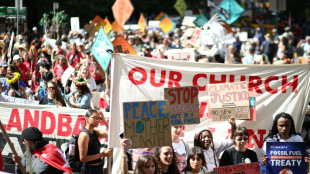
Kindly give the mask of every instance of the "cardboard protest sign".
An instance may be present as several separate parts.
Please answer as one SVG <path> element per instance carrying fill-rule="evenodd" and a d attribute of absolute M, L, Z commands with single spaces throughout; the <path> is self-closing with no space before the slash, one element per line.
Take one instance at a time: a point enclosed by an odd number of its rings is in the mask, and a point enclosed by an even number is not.
<path fill-rule="evenodd" d="M 106 33 L 107 34 L 112 30 L 112 26 L 110 22 L 107 17 L 104 19 L 105 24 L 104 27 L 105 34 Z"/>
<path fill-rule="evenodd" d="M 116 1 L 112 7 L 113 14 L 116 21 L 117 21 L 122 29 L 125 23 L 130 17 L 134 9 L 134 8 L 131 3 L 130 0 L 116 0 Z"/>
<path fill-rule="evenodd" d="M 306 150 L 306 144 L 303 142 L 267 142 L 267 156 L 269 159 L 266 166 L 267 170 L 267 174 L 276 174 L 281 173 L 286 174 L 291 173 L 306 174 L 307 172 L 307 165 L 304 159 L 307 155 Z"/>
<path fill-rule="evenodd" d="M 143 13 L 141 13 L 138 23 L 138 24 L 140 27 L 141 32 L 144 32 L 146 27 L 146 21 L 144 17 Z"/>
<path fill-rule="evenodd" d="M 96 31 L 98 31 L 101 25 L 103 27 L 105 24 L 104 20 L 98 15 L 96 15 L 92 21 L 91 24 L 95 25 L 96 29 Z"/>
<path fill-rule="evenodd" d="M 160 101 L 155 101 L 133 102 L 127 102 L 123 103 L 124 136 L 132 141 L 132 145 L 131 148 L 149 148 L 153 147 L 171 145 L 172 142 L 171 137 L 171 130 L 170 107 L 168 100 L 162 100 Z"/>
<path fill-rule="evenodd" d="M 214 171 L 218 174 L 260 174 L 260 166 L 259 162 L 255 162 L 255 163 L 244 164 L 240 164 L 236 165 L 226 166 L 215 168 L 214 167 Z"/>
<path fill-rule="evenodd" d="M 165 94 L 165 99 L 169 101 L 170 103 L 171 125 L 179 125 L 192 124 L 196 124 L 200 123 L 199 111 L 198 90 L 198 86 L 186 86 L 184 87 L 165 88 L 164 90 Z"/>
<path fill-rule="evenodd" d="M 159 24 L 161 28 L 164 33 L 168 33 L 172 28 L 173 30 L 174 25 L 173 24 L 167 15 L 164 19 L 163 18 Z"/>
<path fill-rule="evenodd" d="M 105 72 L 107 71 L 109 64 L 111 60 L 111 54 L 113 53 L 114 47 L 109 39 L 105 33 L 102 27 L 100 27 L 98 33 L 94 42 L 91 48 L 91 51 L 94 56 L 99 64 Z"/>
<path fill-rule="evenodd" d="M 225 83 L 213 84 L 209 84 L 208 89 L 208 93 L 210 110 L 212 118 L 212 120 L 228 120 L 231 116 L 235 117 L 235 119 L 250 119 L 249 100 L 248 88 L 246 82 L 237 82 L 235 83 Z"/>
<path fill-rule="evenodd" d="M 174 3 L 174 8 L 177 10 L 181 17 L 184 17 L 184 14 L 186 10 L 187 6 L 186 2 L 184 1 L 186 0 L 177 0 L 175 4 Z"/>
<path fill-rule="evenodd" d="M 89 36 L 92 37 L 95 35 L 96 29 L 95 25 L 93 24 L 87 24 L 83 26 L 85 27 L 84 28 L 85 32 L 89 33 Z"/>
<path fill-rule="evenodd" d="M 195 16 L 185 16 L 182 21 L 182 25 L 184 26 L 188 26 L 195 27 L 195 24 L 193 23 L 196 18 Z"/>
<path fill-rule="evenodd" d="M 114 53 L 122 53 L 136 55 L 138 54 L 136 52 L 132 47 L 122 35 L 118 35 L 114 40 L 113 43 L 112 41 L 114 48 L 115 46 Z"/>
<path fill-rule="evenodd" d="M 168 59 L 171 60 L 188 61 L 196 62 L 195 61 L 195 55 L 194 48 L 190 48 L 186 49 L 176 49 L 168 50 Z"/>

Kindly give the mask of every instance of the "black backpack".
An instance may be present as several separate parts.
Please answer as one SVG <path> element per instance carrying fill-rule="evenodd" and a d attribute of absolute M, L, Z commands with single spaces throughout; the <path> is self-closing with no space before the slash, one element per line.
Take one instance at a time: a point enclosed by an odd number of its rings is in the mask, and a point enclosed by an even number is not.
<path fill-rule="evenodd" d="M 80 160 L 79 156 L 78 141 L 79 134 L 72 136 L 67 144 L 67 147 L 65 151 L 66 158 L 69 163 L 70 166 L 72 170 L 72 172 L 79 172 L 81 169 L 83 163 Z M 72 155 L 70 155 L 69 151 L 69 147 L 72 146 L 74 146 L 74 154 Z"/>

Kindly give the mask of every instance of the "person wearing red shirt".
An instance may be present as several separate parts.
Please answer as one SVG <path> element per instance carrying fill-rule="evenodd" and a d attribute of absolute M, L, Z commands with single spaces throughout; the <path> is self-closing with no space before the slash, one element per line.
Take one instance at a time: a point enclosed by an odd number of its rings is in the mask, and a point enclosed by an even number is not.
<path fill-rule="evenodd" d="M 69 64 L 70 65 L 74 68 L 77 63 L 80 63 L 80 59 L 83 58 L 82 53 L 77 50 L 77 46 L 75 42 L 73 42 L 71 46 L 71 50 L 69 51 L 68 52 L 66 56 L 67 60 L 68 60 Z"/>
<path fill-rule="evenodd" d="M 58 55 L 56 58 L 56 62 L 54 67 L 53 70 L 55 76 L 57 77 L 61 77 L 65 71 L 68 67 L 68 65 L 66 59 L 63 55 Z"/>
<path fill-rule="evenodd" d="M 28 84 L 28 80 L 29 70 L 22 62 L 22 59 L 20 55 L 15 55 L 13 58 L 13 62 L 17 67 L 21 73 L 21 75 L 22 75 L 20 79 L 26 84 Z"/>

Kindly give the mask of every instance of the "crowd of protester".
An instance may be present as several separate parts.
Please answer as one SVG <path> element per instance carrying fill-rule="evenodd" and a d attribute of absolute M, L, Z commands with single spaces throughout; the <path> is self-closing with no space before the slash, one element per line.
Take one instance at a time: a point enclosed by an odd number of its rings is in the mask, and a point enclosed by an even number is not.
<path fill-rule="evenodd" d="M 91 98 L 94 91 L 104 92 L 109 95 L 108 86 L 109 82 L 97 61 L 90 50 L 94 37 L 85 32 L 64 34 L 56 40 L 54 49 L 49 41 L 52 37 L 52 33 L 39 34 L 35 26 L 30 35 L 18 35 L 13 38 L 13 47 L 11 53 L 9 48 L 11 36 L 11 31 L 2 34 L 3 44 L 1 50 L 0 73 L 1 93 L 8 96 L 33 100 L 38 100 L 40 105 L 54 105 L 64 107 L 80 108 L 89 110 L 85 115 L 86 124 L 78 139 L 79 156 L 82 163 L 81 173 L 102 173 L 101 157 L 111 156 L 112 152 L 108 150 L 100 153 L 100 143 L 97 138 L 107 138 L 107 133 L 94 130 L 101 120 L 108 127 L 102 113 L 91 109 Z M 202 174 L 212 171 L 215 167 L 255 162 L 259 160 L 255 152 L 246 148 L 249 138 L 249 133 L 245 127 L 238 127 L 233 118 L 229 120 L 231 127 L 230 139 L 219 140 L 213 136 L 211 131 L 207 129 L 197 133 L 194 139 L 194 147 L 190 147 L 184 142 L 179 139 L 182 132 L 182 126 L 175 126 L 171 128 L 173 142 L 171 146 L 166 146 L 146 149 L 126 150 L 132 142 L 124 137 L 121 142 L 122 150 L 121 168 L 123 173 L 127 173 L 130 169 L 137 173 L 189 174 L 194 173 Z M 278 33 L 275 28 L 268 34 L 265 29 L 255 28 L 255 35 L 246 41 L 240 41 L 238 29 L 233 31 L 233 36 L 235 40 L 232 44 L 226 45 L 228 52 L 223 55 L 207 55 L 199 52 L 199 43 L 192 43 L 189 36 L 185 35 L 186 28 L 180 27 L 167 34 L 155 31 L 124 31 L 122 34 L 138 55 L 152 58 L 167 59 L 168 51 L 172 49 L 195 48 L 195 60 L 201 62 L 235 64 L 308 64 L 310 59 L 310 36 L 298 40 L 290 27 L 286 27 L 284 33 Z M 303 138 L 296 134 L 293 118 L 288 114 L 282 113 L 275 118 L 272 130 L 264 142 L 263 152 L 265 153 L 266 142 L 277 141 L 302 142 Z M 42 138 L 42 134 L 39 130 L 35 129 L 30 131 L 28 130 L 22 134 L 25 144 L 32 145 L 33 151 L 48 144 Z M 46 165 L 44 161 L 40 161 L 33 171 L 55 171 L 51 165 Z M 66 80 L 61 79 L 68 68 L 73 70 Z M 109 35 L 111 42 L 116 37 L 116 33 L 112 31 Z M 21 160 L 26 167 L 26 159 L 24 155 Z M 266 165 L 267 158 L 263 158 L 262 162 Z M 14 157 L 14 161 L 19 160 L 18 156 Z M 130 162 L 127 161 L 127 156 L 131 158 Z M 304 136 L 306 140 L 309 135 Z"/>

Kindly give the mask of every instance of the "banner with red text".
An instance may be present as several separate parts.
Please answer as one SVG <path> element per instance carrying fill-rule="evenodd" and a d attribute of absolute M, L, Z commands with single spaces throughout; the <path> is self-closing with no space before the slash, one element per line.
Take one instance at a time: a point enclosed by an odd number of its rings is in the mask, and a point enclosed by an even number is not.
<path fill-rule="evenodd" d="M 32 105 L 13 103 L 4 103 L 0 102 L 0 119 L 4 126 L 18 154 L 22 154 L 25 150 L 25 148 L 22 143 L 23 141 L 21 134 L 22 130 L 29 127 L 36 127 L 40 129 L 43 134 L 43 137 L 47 139 L 51 143 L 58 146 L 64 151 L 66 147 L 68 141 L 71 136 L 77 134 L 81 131 L 84 126 L 85 121 L 84 116 L 87 110 L 80 109 L 76 109 L 64 107 L 60 107 L 45 105 Z M 4 141 L 0 141 L 0 147 L 2 151 L 2 155 L 6 156 L 13 152 L 12 151 L 7 143 L 4 139 L 2 132 L 0 130 L 0 139 Z M 101 121 L 98 129 L 106 129 Z M 110 113 L 104 112 L 107 121 Z M 108 141 L 104 139 L 101 140 L 102 143 Z"/>
<path fill-rule="evenodd" d="M 164 100 L 164 88 L 170 87 L 189 86 L 199 86 L 200 125 L 185 125 L 184 134 L 180 137 L 192 146 L 194 135 L 203 129 L 209 128 L 214 134 L 214 140 L 219 141 L 228 138 L 230 125 L 227 121 L 212 121 L 207 109 L 208 93 L 207 89 L 210 84 L 246 81 L 249 90 L 257 93 L 255 102 L 256 110 L 256 121 L 241 120 L 237 120 L 237 126 L 244 126 L 248 129 L 250 136 L 248 148 L 255 148 L 259 157 L 261 157 L 260 149 L 263 144 L 263 139 L 272 127 L 272 120 L 275 115 L 281 112 L 286 112 L 292 115 L 296 124 L 297 131 L 300 129 L 306 110 L 309 99 L 309 80 L 310 74 L 308 65 L 231 65 L 211 63 L 212 64 L 204 63 L 162 60 L 122 54 L 113 54 L 112 64 L 111 119 L 110 117 L 109 147 L 119 147 L 120 144 L 118 134 L 123 131 L 123 102 L 143 101 L 152 100 Z"/>

